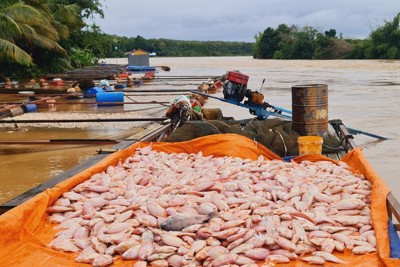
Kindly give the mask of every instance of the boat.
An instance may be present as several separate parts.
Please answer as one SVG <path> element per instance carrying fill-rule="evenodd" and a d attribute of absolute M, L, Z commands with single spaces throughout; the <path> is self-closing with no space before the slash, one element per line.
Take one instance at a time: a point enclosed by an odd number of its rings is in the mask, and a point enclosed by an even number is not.
<path fill-rule="evenodd" d="M 155 71 L 156 69 L 156 67 L 152 66 L 141 66 L 129 65 L 126 67 L 126 71 L 131 72 L 140 72 Z"/>
<path fill-rule="evenodd" d="M 246 137 L 233 133 L 207 134 L 190 140 L 179 142 L 166 142 L 172 131 L 189 124 L 208 123 L 203 121 L 188 121 L 184 124 L 176 126 L 176 121 L 166 119 L 163 124 L 154 124 L 139 136 L 135 136 L 116 145 L 113 149 L 101 151 L 99 155 L 80 165 L 31 190 L 0 207 L 4 214 L 0 216 L 0 232 L 2 236 L 0 242 L 2 262 L 7 266 L 31 266 L 37 263 L 64 266 L 76 265 L 75 261 L 77 253 L 69 253 L 52 250 L 48 245 L 59 230 L 54 229 L 54 224 L 49 223 L 49 209 L 62 194 L 85 181 L 97 173 L 112 171 L 112 167 L 122 163 L 136 151 L 149 148 L 166 153 L 186 153 L 195 156 L 204 156 L 210 159 L 214 157 L 230 157 L 254 160 L 260 160 L 260 154 L 265 159 L 292 162 L 317 162 L 326 161 L 336 163 L 340 160 L 346 163 L 369 180 L 372 184 L 371 214 L 378 244 L 377 251 L 360 255 L 354 255 L 348 249 L 341 253 L 335 251 L 334 255 L 345 261 L 345 264 L 335 264 L 335 266 L 347 265 L 362 266 L 399 266 L 399 237 L 396 231 L 399 227 L 395 222 L 400 220 L 400 205 L 383 181 L 370 165 L 344 124 L 341 120 L 330 120 L 327 125 L 330 133 L 340 142 L 340 149 L 321 155 L 305 155 L 286 158 L 281 157 L 264 146 Z M 247 102 L 246 106 L 255 117 L 263 118 L 276 115 L 281 119 L 282 111 L 276 107 L 268 113 L 265 107 L 260 110 L 254 109 L 259 107 Z M 281 266 L 309 266 L 309 263 L 298 260 L 293 260 Z M 231 125 L 243 125 L 249 121 L 229 119 L 222 122 Z M 120 256 L 115 256 L 113 266 L 125 266 L 128 261 L 122 260 Z M 224 99 L 240 104 L 242 100 L 234 99 Z M 187 193 L 202 196 L 201 192 L 192 191 Z M 312 221 L 308 216 L 296 214 L 304 219 Z M 241 99 L 242 95 L 232 91 L 231 96 L 235 94 Z M 205 160 L 203 168 L 208 168 Z M 24 252 L 28 245 L 29 253 Z M 228 260 L 233 263 L 237 258 Z M 331 266 L 327 263 L 322 266 Z"/>

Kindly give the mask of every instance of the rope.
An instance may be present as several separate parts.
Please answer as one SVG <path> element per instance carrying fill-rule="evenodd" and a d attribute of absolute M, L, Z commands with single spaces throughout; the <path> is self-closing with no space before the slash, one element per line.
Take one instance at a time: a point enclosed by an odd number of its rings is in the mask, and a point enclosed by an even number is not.
<path fill-rule="evenodd" d="M 284 156 L 288 155 L 287 154 L 287 147 L 285 143 L 284 139 L 281 134 L 277 131 L 274 132 L 277 133 L 278 133 L 283 143 L 285 149 L 285 153 Z"/>
<path fill-rule="evenodd" d="M 259 130 L 253 125 L 253 121 L 256 119 L 252 118 L 254 119 L 251 119 L 249 123 L 251 127 L 252 126 L 257 132 Z"/>

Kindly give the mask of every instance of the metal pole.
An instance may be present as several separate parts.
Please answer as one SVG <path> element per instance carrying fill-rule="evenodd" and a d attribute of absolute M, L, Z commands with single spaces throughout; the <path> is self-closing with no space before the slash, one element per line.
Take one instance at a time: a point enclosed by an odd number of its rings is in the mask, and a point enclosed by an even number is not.
<path fill-rule="evenodd" d="M 115 56 L 116 60 L 116 70 L 118 76 L 118 69 L 117 56 L 117 46 L 115 46 L 115 50 L 116 52 Z"/>

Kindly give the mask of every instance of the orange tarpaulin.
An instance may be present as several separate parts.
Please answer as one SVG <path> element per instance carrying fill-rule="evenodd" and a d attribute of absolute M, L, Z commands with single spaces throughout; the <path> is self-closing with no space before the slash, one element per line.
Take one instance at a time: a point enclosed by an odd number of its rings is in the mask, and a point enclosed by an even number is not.
<path fill-rule="evenodd" d="M 53 225 L 47 222 L 46 208 L 52 205 L 59 196 L 90 177 L 91 175 L 104 170 L 110 165 L 114 165 L 134 153 L 136 148 L 150 145 L 145 142 L 140 142 L 124 150 L 118 151 L 95 165 L 59 184 L 37 195 L 28 201 L 0 216 L 0 256 L 1 266 L 16 266 L 20 267 L 45 266 L 91 266 L 87 264 L 80 264 L 73 262 L 77 254 L 60 252 L 49 248 L 48 244 L 53 240 L 56 232 Z M 378 245 L 378 252 L 360 256 L 352 255 L 350 251 L 335 254 L 349 265 L 354 266 L 400 266 L 400 260 L 390 258 L 389 243 L 387 231 L 387 223 L 388 219 L 386 207 L 386 197 L 390 190 L 369 164 L 360 149 L 355 149 L 346 155 L 343 160 L 353 167 L 355 171 L 363 174 L 373 183 L 371 211 L 373 223 L 377 237 Z M 280 157 L 261 145 L 247 138 L 233 134 L 221 134 L 198 138 L 190 141 L 175 143 L 152 143 L 153 149 L 160 151 L 194 153 L 202 151 L 203 155 L 228 156 L 247 158 L 255 160 L 261 155 L 268 159 L 280 159 Z M 304 156 L 293 159 L 297 161 L 306 160 L 316 161 L 328 159 L 322 156 Z M 124 261 L 118 257 L 112 266 L 132 266 L 132 261 Z M 309 264 L 299 261 L 293 261 L 289 264 L 283 266 L 309 266 Z M 341 265 L 329 263 L 325 266 L 339 266 Z"/>

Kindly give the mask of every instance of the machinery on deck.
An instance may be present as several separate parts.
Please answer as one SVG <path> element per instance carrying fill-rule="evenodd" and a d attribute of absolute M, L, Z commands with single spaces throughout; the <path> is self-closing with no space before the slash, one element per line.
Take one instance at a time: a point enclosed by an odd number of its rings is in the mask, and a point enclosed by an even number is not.
<path fill-rule="evenodd" d="M 166 115 L 166 116 L 170 118 L 172 130 L 172 132 L 176 130 L 179 127 L 187 123 L 191 118 L 191 110 L 192 106 L 189 98 L 183 95 L 173 100 L 172 103 L 171 107 L 167 110 Z"/>
<path fill-rule="evenodd" d="M 247 88 L 249 76 L 242 73 L 238 71 L 228 71 L 226 75 L 226 80 L 223 85 L 223 92 L 224 98 L 215 97 L 208 94 L 201 93 L 194 91 L 191 92 L 198 94 L 243 107 L 249 109 L 250 114 L 255 115 L 258 119 L 263 120 L 267 119 L 271 115 L 287 119 L 291 119 L 292 112 L 289 110 L 270 105 L 270 104 L 264 101 L 264 96 L 261 92 L 253 91 Z M 246 98 L 247 98 L 243 103 L 241 102 Z"/>

